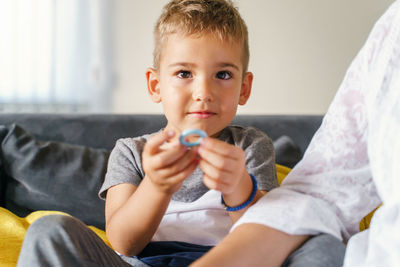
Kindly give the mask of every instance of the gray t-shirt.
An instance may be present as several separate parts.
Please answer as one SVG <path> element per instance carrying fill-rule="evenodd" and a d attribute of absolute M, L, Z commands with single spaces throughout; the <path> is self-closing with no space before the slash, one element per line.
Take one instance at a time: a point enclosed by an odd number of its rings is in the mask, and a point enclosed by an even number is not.
<path fill-rule="evenodd" d="M 274 149 L 272 141 L 265 133 L 252 127 L 245 128 L 240 126 L 229 126 L 220 132 L 218 139 L 242 148 L 245 152 L 246 156 L 246 163 L 247 171 L 255 176 L 258 182 L 258 189 L 268 191 L 278 186 L 276 174 Z M 115 146 L 110 155 L 107 171 L 104 182 L 99 192 L 99 196 L 105 200 L 107 190 L 112 186 L 124 183 L 134 184 L 137 187 L 145 176 L 142 166 L 142 153 L 145 143 L 152 134 L 133 138 L 124 138 L 117 141 Z M 195 171 L 184 181 L 180 189 L 173 195 L 172 200 L 188 203 L 197 200 L 209 190 L 202 182 L 202 172 L 198 166 Z"/>

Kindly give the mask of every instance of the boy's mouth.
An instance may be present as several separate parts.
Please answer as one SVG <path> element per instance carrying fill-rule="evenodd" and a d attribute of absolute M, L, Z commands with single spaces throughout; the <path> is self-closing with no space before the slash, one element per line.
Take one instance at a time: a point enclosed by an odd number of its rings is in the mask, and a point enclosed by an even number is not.
<path fill-rule="evenodd" d="M 207 119 L 217 114 L 215 112 L 207 111 L 195 111 L 193 112 L 189 112 L 189 115 L 194 116 L 192 117 L 203 119 Z"/>

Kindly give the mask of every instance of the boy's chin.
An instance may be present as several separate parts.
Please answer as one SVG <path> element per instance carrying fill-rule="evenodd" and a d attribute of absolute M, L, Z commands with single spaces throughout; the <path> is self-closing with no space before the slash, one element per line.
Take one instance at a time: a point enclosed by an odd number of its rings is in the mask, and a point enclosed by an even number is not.
<path fill-rule="evenodd" d="M 220 134 L 222 130 L 218 131 L 214 133 L 209 135 L 210 137 L 217 138 Z"/>

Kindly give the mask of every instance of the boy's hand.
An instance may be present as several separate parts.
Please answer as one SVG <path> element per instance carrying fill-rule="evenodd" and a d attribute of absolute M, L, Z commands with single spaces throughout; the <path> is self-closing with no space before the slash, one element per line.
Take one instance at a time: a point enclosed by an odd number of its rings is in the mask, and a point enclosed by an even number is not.
<path fill-rule="evenodd" d="M 221 191 L 224 197 L 235 194 L 240 189 L 240 185 L 244 182 L 251 185 L 250 177 L 247 172 L 245 162 L 246 160 L 244 151 L 240 148 L 214 138 L 205 138 L 201 143 L 199 150 L 200 160 L 199 165 L 204 174 L 203 179 L 204 184 L 209 188 Z M 250 181 L 244 181 L 244 179 L 248 179 Z"/>
<path fill-rule="evenodd" d="M 170 140 L 176 133 L 164 131 L 163 132 L 156 134 L 147 141 L 143 153 L 143 168 L 147 178 L 149 179 L 158 191 L 172 195 L 175 192 L 179 189 L 182 183 L 195 169 L 198 162 L 196 158 L 197 157 L 197 153 L 195 149 L 189 150 L 178 142 L 172 142 L 165 145 L 164 143 Z"/>

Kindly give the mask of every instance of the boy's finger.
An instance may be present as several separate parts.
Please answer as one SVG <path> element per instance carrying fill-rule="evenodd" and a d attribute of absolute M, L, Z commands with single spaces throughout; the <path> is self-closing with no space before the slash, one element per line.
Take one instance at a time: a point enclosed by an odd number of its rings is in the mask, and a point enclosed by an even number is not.
<path fill-rule="evenodd" d="M 178 173 L 171 179 L 173 183 L 177 183 L 182 182 L 193 173 L 197 166 L 197 162 L 196 161 L 192 161 L 187 167 L 180 172 Z"/>
<path fill-rule="evenodd" d="M 219 191 L 223 191 L 227 186 L 226 184 L 207 175 L 203 175 L 203 183 L 210 189 L 218 190 Z"/>
<path fill-rule="evenodd" d="M 199 149 L 199 154 L 202 159 L 202 161 L 206 161 L 207 162 L 211 165 L 218 169 L 224 170 L 228 172 L 232 172 L 235 168 L 239 161 L 235 158 L 230 157 L 219 154 L 207 149 Z"/>
<path fill-rule="evenodd" d="M 213 138 L 206 138 L 204 139 L 203 139 L 200 145 L 200 151 L 204 149 L 207 150 L 217 153 L 223 156 L 233 158 L 237 158 L 238 156 L 238 150 L 239 148 L 220 140 Z"/>
<path fill-rule="evenodd" d="M 215 180 L 217 180 L 220 182 L 225 183 L 231 176 L 232 178 L 232 172 L 230 172 L 230 171 L 217 168 L 212 164 L 202 159 L 199 162 L 200 169 L 202 170 L 204 174 Z"/>
<path fill-rule="evenodd" d="M 187 153 L 176 162 L 170 166 L 166 168 L 160 170 L 157 172 L 161 175 L 159 176 L 168 177 L 173 177 L 178 175 L 183 172 L 183 174 L 188 167 L 189 166 L 193 165 L 197 166 L 198 161 L 196 160 L 197 154 L 192 151 L 187 151 Z M 187 177 L 186 175 L 185 178 Z"/>
<path fill-rule="evenodd" d="M 177 143 L 167 148 L 169 149 L 160 149 L 157 154 L 152 155 L 152 163 L 156 170 L 157 169 L 162 169 L 174 164 L 177 161 L 184 156 L 187 151 L 187 148 L 183 146 L 178 143 Z"/>
<path fill-rule="evenodd" d="M 144 151 L 142 152 L 146 153 L 153 154 L 158 152 L 161 145 L 172 138 L 175 134 L 175 132 L 171 131 L 161 131 L 161 132 L 154 135 L 148 139 L 144 148 Z"/>

